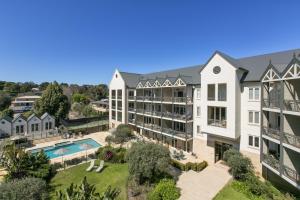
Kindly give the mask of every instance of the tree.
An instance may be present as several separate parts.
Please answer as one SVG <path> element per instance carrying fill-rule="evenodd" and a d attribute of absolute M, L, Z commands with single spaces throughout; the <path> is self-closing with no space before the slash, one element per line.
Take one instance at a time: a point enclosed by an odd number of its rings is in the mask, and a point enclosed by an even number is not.
<path fill-rule="evenodd" d="M 78 93 L 74 93 L 72 96 L 72 102 L 75 103 L 75 102 L 79 103 L 88 104 L 89 102 L 89 101 L 88 97 L 83 94 Z"/>
<path fill-rule="evenodd" d="M 166 172 L 169 165 L 171 159 L 170 157 L 169 150 L 165 147 L 161 145 L 152 143 L 148 143 L 138 142 L 139 143 L 134 143 L 128 151 L 126 157 L 128 164 L 129 168 L 129 172 L 136 182 L 140 184 L 146 181 L 152 181 L 159 176 Z"/>
<path fill-rule="evenodd" d="M 10 96 L 4 93 L 0 93 L 0 111 L 1 111 L 8 108 L 9 107 L 11 103 L 11 99 Z"/>
<path fill-rule="evenodd" d="M 27 177 L 28 178 L 20 179 L 15 179 L 6 183 L 4 183 L 0 184 L 0 199 L 13 199 L 32 200 L 37 200 L 48 199 L 47 186 L 46 182 L 41 179 L 37 178 Z"/>
<path fill-rule="evenodd" d="M 34 108 L 36 113 L 41 115 L 42 114 L 46 112 L 47 112 L 55 117 L 57 123 L 59 119 L 64 118 L 66 117 L 68 113 L 70 108 L 70 103 L 69 105 L 68 99 L 63 93 L 63 91 L 61 87 L 57 82 L 52 82 L 54 83 L 49 84 L 47 88 L 44 92 L 41 98 L 35 103 Z"/>
<path fill-rule="evenodd" d="M 132 130 L 128 125 L 122 124 L 117 127 L 117 128 L 112 134 L 111 136 L 107 136 L 107 142 L 113 142 L 122 146 L 123 144 L 124 143 L 128 141 L 133 138 L 133 135 Z"/>
<path fill-rule="evenodd" d="M 1 116 L 0 117 L 8 116 L 12 118 L 13 118 L 13 115 L 14 113 L 12 109 L 7 108 L 5 109 L 1 112 Z"/>
<path fill-rule="evenodd" d="M 100 195 L 100 194 L 96 192 L 96 190 L 95 186 L 88 183 L 86 178 L 85 176 L 80 185 L 81 186 L 74 185 L 73 183 L 67 188 L 65 194 L 61 191 L 57 192 L 56 195 L 58 199 L 63 200 L 108 200 L 112 200 L 116 199 L 120 192 L 120 190 L 116 188 L 112 189 L 110 185 L 108 187 L 104 193 Z"/>
<path fill-rule="evenodd" d="M 180 190 L 177 188 L 176 187 L 174 180 L 168 179 L 162 179 L 148 195 L 148 200 L 177 200 L 180 196 Z"/>
<path fill-rule="evenodd" d="M 42 91 L 44 91 L 46 89 L 49 84 L 49 82 L 43 82 L 39 85 L 39 89 Z"/>

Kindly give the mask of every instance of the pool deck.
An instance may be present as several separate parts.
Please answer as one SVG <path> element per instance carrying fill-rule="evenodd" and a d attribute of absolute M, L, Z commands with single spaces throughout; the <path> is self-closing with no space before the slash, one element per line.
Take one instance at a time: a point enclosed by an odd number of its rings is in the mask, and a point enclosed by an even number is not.
<path fill-rule="evenodd" d="M 58 143 L 70 141 L 76 141 L 90 138 L 91 139 L 95 140 L 97 142 L 102 146 L 104 146 L 108 143 L 105 141 L 106 136 L 110 135 L 110 133 L 106 131 L 102 132 L 98 132 L 89 134 L 82 137 L 73 138 L 65 139 L 61 139 L 53 141 L 42 143 L 37 144 L 33 147 L 25 149 L 27 150 L 25 151 L 42 148 L 49 146 L 52 146 Z M 86 151 L 84 150 L 83 151 L 63 156 L 63 160 L 68 160 L 79 157 L 84 156 L 86 156 L 86 152 L 89 154 L 96 152 L 98 150 L 98 146 L 97 148 L 90 149 Z M 62 156 L 58 157 L 51 159 L 50 160 L 51 163 L 55 163 L 62 162 Z"/>

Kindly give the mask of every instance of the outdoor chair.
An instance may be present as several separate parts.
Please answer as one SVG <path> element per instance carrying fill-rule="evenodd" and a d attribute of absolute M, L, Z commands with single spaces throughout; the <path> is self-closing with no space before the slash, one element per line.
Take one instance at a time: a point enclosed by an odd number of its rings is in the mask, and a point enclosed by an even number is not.
<path fill-rule="evenodd" d="M 104 161 L 102 160 L 101 159 L 100 164 L 99 166 L 96 170 L 97 173 L 101 172 L 104 166 Z"/>
<path fill-rule="evenodd" d="M 91 171 L 94 167 L 95 163 L 95 160 L 91 160 L 90 165 L 86 170 L 87 172 Z"/>

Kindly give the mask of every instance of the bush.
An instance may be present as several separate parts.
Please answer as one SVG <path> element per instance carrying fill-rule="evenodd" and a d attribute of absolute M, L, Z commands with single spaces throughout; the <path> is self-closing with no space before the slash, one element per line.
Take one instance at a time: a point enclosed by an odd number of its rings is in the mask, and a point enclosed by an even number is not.
<path fill-rule="evenodd" d="M 206 168 L 208 164 L 206 163 L 208 162 L 204 161 L 199 163 L 193 163 L 189 162 L 185 164 L 178 162 L 180 161 L 174 160 L 172 159 L 170 163 L 171 163 L 172 166 L 181 170 L 184 171 L 192 170 L 197 172 L 201 171 L 205 168 Z"/>
<path fill-rule="evenodd" d="M 41 179 L 37 178 L 26 177 L 28 178 L 20 179 L 15 179 L 6 183 L 2 183 L 0 186 L 0 195 L 1 193 L 0 199 L 13 199 L 32 200 L 37 200 L 46 199 L 48 198 L 47 187 L 46 182 Z"/>
<path fill-rule="evenodd" d="M 253 174 L 253 166 L 249 158 L 245 157 L 242 156 L 237 154 L 230 157 L 229 158 L 227 162 L 231 169 L 230 168 L 230 173 L 232 174 L 235 179 L 241 180 L 245 180 L 249 173 Z"/>
<path fill-rule="evenodd" d="M 148 195 L 148 200 L 177 200 L 180 196 L 180 190 L 177 188 L 176 188 L 174 180 L 162 179 Z"/>
<path fill-rule="evenodd" d="M 224 155 L 223 160 L 226 162 L 228 162 L 229 158 L 235 155 L 241 155 L 241 153 L 237 150 L 232 148 L 224 152 Z"/>
<path fill-rule="evenodd" d="M 117 144 L 121 144 L 121 145 L 126 142 L 133 138 L 134 134 L 133 136 L 132 130 L 128 125 L 122 124 L 117 127 L 117 128 L 112 134 L 112 135 L 106 137 L 105 141 L 109 143 L 113 142 Z"/>
<path fill-rule="evenodd" d="M 114 148 L 110 146 L 107 146 L 99 148 L 96 154 L 100 160 L 103 160 L 107 162 L 116 163 L 123 163 L 125 162 L 125 158 L 126 150 L 125 148 L 118 147 L 120 148 Z"/>
<path fill-rule="evenodd" d="M 152 143 L 147 143 L 137 142 L 139 143 L 134 143 L 128 151 L 126 155 L 126 159 L 128 163 L 129 171 L 130 175 L 140 184 L 146 181 L 153 181 L 167 171 L 170 161 L 170 154 L 169 150 L 165 147 L 161 145 Z"/>

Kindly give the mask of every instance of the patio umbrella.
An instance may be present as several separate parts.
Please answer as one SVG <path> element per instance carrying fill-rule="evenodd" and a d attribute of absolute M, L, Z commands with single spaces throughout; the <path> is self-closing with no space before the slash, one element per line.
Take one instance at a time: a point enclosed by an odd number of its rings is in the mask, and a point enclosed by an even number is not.
<path fill-rule="evenodd" d="M 62 164 L 63 162 L 63 155 L 69 150 L 65 148 L 61 148 L 55 151 L 54 152 L 55 155 L 59 155 L 62 156 Z"/>
<path fill-rule="evenodd" d="M 83 143 L 82 145 L 81 143 L 79 148 L 85 150 L 86 152 L 86 161 L 87 159 L 87 150 L 93 148 L 93 145 L 87 143 Z"/>

